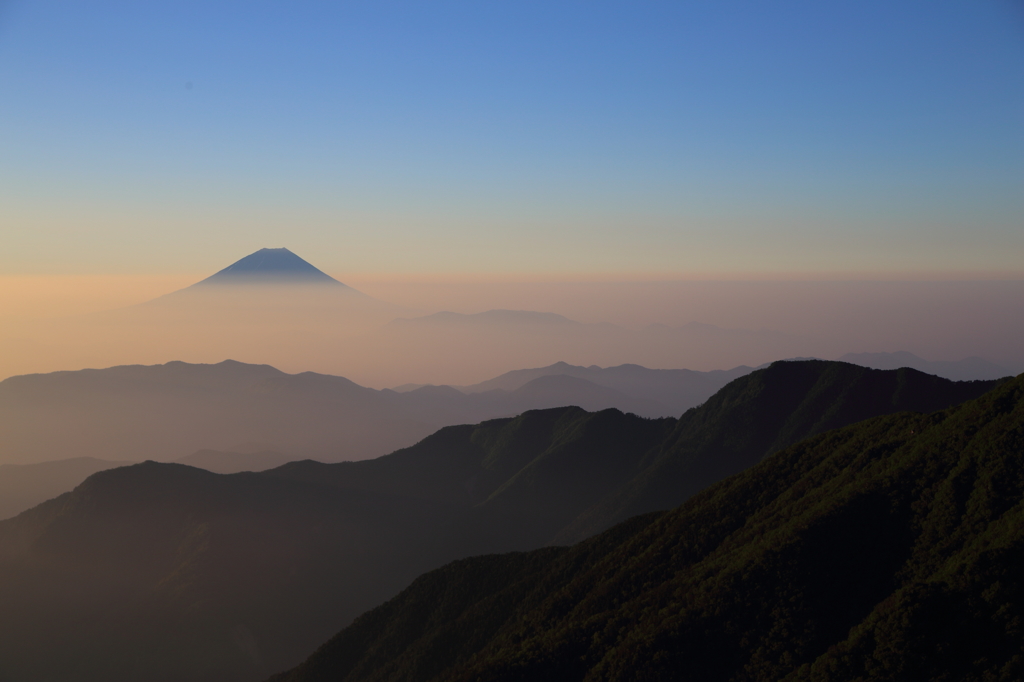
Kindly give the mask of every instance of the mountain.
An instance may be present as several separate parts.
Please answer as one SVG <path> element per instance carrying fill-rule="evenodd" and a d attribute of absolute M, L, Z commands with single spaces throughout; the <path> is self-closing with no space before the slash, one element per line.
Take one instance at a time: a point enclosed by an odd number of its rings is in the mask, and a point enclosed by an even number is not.
<path fill-rule="evenodd" d="M 1007 370 L 979 357 L 971 357 L 956 361 L 927 361 L 909 352 L 902 351 L 891 353 L 848 353 L 838 360 L 877 369 L 897 369 L 901 367 L 909 367 L 927 373 L 957 381 L 998 379 L 1012 374 Z"/>
<path fill-rule="evenodd" d="M 242 357 L 270 358 L 303 357 L 307 366 L 338 352 L 339 345 L 375 329 L 401 315 L 409 315 L 412 310 L 370 296 L 331 277 L 286 248 L 262 249 L 187 287 L 129 307 L 92 314 L 69 322 L 78 336 L 79 357 L 93 357 L 99 352 L 145 365 L 147 357 L 207 358 Z"/>
<path fill-rule="evenodd" d="M 651 421 L 613 411 L 595 414 L 564 407 L 473 426 L 446 428 L 415 446 L 375 460 L 327 465 L 310 461 L 293 463 L 269 472 L 219 475 L 183 465 L 149 462 L 95 474 L 73 491 L 0 524 L 0 668 L 5 680 L 254 680 L 299 662 L 306 653 L 357 614 L 391 596 L 420 573 L 463 555 L 538 546 L 555 530 L 530 523 L 539 508 L 521 497 L 522 485 L 507 494 L 501 490 L 536 461 L 575 466 L 561 476 L 581 471 L 580 458 L 589 459 L 593 472 L 541 502 L 566 514 L 565 501 L 612 484 L 617 460 L 635 458 L 662 437 L 669 420 Z M 480 509 L 494 495 L 511 502 Z"/>
<path fill-rule="evenodd" d="M 675 416 L 708 398 L 731 378 L 749 369 L 702 373 L 679 370 L 650 370 L 637 366 L 579 368 L 562 363 L 546 368 L 515 373 L 514 383 L 501 376 L 493 382 L 511 386 L 507 389 L 476 390 L 470 395 L 450 387 L 423 387 L 403 392 L 365 388 L 343 378 L 312 373 L 288 374 L 269 366 L 226 361 L 210 365 L 175 362 L 152 366 L 123 366 L 104 369 L 19 376 L 0 381 L 0 463 L 31 463 L 68 456 L 137 461 L 144 459 L 174 461 L 200 450 L 236 452 L 240 443 L 253 442 L 257 449 L 286 453 L 289 459 L 313 458 L 328 461 L 374 457 L 411 444 L 443 426 L 514 415 L 527 410 L 572 405 L 595 411 L 612 407 L 650 417 Z"/>
<path fill-rule="evenodd" d="M 75 488 L 91 475 L 97 472 L 130 464 L 132 462 L 102 460 L 89 457 L 76 458 L 20 465 L 10 464 L 0 464 L 0 520 L 12 517 L 43 502 Z"/>
<path fill-rule="evenodd" d="M 674 507 L 711 484 L 751 467 L 768 455 L 808 437 L 875 416 L 904 411 L 927 412 L 943 409 L 980 396 L 997 385 L 997 381 L 954 382 L 908 369 L 881 371 L 838 362 L 810 360 L 802 361 L 781 361 L 731 382 L 701 406 L 682 414 L 669 437 L 655 450 L 649 453 L 631 478 L 599 504 L 585 512 L 556 538 L 558 543 L 575 542 L 637 514 Z"/>
<path fill-rule="evenodd" d="M 675 370 L 651 369 L 633 364 L 602 368 L 595 365 L 587 367 L 575 366 L 562 361 L 546 367 L 511 371 L 490 380 L 473 385 L 458 388 L 467 393 L 478 393 L 497 389 L 513 391 L 532 381 L 542 377 L 561 375 L 582 379 L 597 385 L 612 389 L 630 396 L 659 404 L 660 408 L 653 407 L 636 413 L 646 416 L 675 416 L 703 402 L 729 382 L 752 371 L 751 367 L 741 366 L 728 370 L 717 370 L 704 372 L 682 369 Z"/>
<path fill-rule="evenodd" d="M 150 462 L 94 474 L 74 490 L 0 523 L 0 672 L 6 680 L 257 680 L 294 665 L 358 614 L 388 598 L 424 571 L 476 554 L 532 549 L 608 527 L 630 505 L 670 502 L 696 493 L 696 488 L 803 437 L 881 413 L 949 405 L 992 389 L 998 382 L 955 383 L 907 370 L 883 372 L 837 362 L 781 362 L 736 379 L 710 400 L 678 419 L 646 419 L 614 410 L 591 413 L 572 406 L 527 412 L 516 417 L 443 428 L 415 445 L 376 459 L 332 464 L 301 460 L 265 472 L 219 475 L 183 465 Z M 337 383 L 331 378 L 298 375 L 298 385 L 332 390 Z M 469 398 L 448 386 L 420 389 Z M 229 365 L 219 370 L 238 378 L 245 368 Z"/>
<path fill-rule="evenodd" d="M 286 248 L 263 248 L 241 259 L 194 285 L 194 287 L 222 286 L 227 285 L 295 284 L 341 286 L 345 285 L 321 271 Z"/>
<path fill-rule="evenodd" d="M 775 453 L 750 470 L 727 479 L 671 511 L 636 517 L 576 546 L 466 559 L 422 576 L 394 599 L 360 617 L 295 669 L 272 678 L 273 682 L 358 681 L 639 680 L 697 679 L 702 680 L 1016 680 L 1024 677 L 1024 582 L 1020 569 L 1024 554 L 1024 376 L 976 400 L 930 415 L 904 413 L 876 418 L 817 436 Z"/>
<path fill-rule="evenodd" d="M 676 327 L 659 325 L 637 328 L 577 321 L 554 313 L 508 310 L 491 310 L 472 314 L 445 312 L 419 317 L 401 316 L 366 336 L 374 348 L 388 349 L 388 357 L 394 363 L 398 380 L 388 384 L 446 382 L 466 386 L 479 383 L 481 377 L 523 367 L 544 367 L 568 358 L 576 365 L 617 366 L 626 361 L 649 367 L 683 367 L 697 359 L 706 368 L 736 366 L 736 358 L 742 358 L 746 364 L 757 365 L 788 357 L 822 355 L 822 349 L 816 341 L 765 330 L 728 329 L 710 325 L 693 323 Z M 504 359 L 505 366 L 497 371 L 496 358 Z M 598 384 L 593 377 L 581 376 Z"/>
<path fill-rule="evenodd" d="M 290 375 L 269 366 L 227 361 L 210 366 L 175 362 L 153 366 L 130 366 L 12 377 L 0 383 L 0 461 L 26 463 L 76 455 L 139 461 L 144 459 L 173 460 L 203 449 L 233 451 L 239 443 L 256 442 L 264 449 L 289 452 L 293 457 L 318 457 L 332 460 L 375 456 L 412 443 L 438 428 L 436 422 L 416 420 L 395 406 L 390 394 L 362 387 L 343 378 L 307 373 Z"/>

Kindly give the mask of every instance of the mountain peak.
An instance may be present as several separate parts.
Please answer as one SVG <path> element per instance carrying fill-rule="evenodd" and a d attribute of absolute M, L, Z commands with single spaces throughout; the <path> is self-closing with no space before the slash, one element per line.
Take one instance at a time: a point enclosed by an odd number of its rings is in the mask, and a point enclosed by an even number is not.
<path fill-rule="evenodd" d="M 319 284 L 340 285 L 342 284 L 286 248 L 263 248 L 241 259 L 211 276 L 199 282 L 198 285 L 281 284 L 295 283 L 302 284 Z"/>

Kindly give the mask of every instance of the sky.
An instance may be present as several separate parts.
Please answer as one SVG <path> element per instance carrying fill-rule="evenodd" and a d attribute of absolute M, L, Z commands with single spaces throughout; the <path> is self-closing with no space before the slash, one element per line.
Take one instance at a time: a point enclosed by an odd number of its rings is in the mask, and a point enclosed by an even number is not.
<path fill-rule="evenodd" d="M 845 278 L 1022 279 L 1024 265 L 1024 3 L 1012 0 L 807 2 L 444 2 L 34 2 L 0 1 L 0 277 L 50 277 L 130 275 L 163 278 L 205 276 L 261 247 L 287 247 L 339 279 L 404 277 L 615 278 L 633 279 L 799 277 Z"/>

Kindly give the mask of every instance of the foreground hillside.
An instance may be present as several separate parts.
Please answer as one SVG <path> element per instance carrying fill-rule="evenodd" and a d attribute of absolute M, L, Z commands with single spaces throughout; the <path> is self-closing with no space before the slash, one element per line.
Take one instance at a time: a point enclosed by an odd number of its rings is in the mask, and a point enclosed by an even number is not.
<path fill-rule="evenodd" d="M 396 598 L 359 618 L 294 670 L 272 678 L 274 682 L 357 681 L 640 680 L 1018 680 L 1024 677 L 1024 500 L 1024 376 L 975 401 L 931 415 L 902 414 L 880 417 L 806 440 L 713 487 L 674 510 L 637 517 L 576 546 L 461 560 L 421 577 Z"/>
<path fill-rule="evenodd" d="M 801 439 L 869 417 L 905 410 L 926 411 L 952 406 L 992 388 L 995 382 L 954 383 L 908 370 L 882 372 L 843 363 L 786 361 L 735 380 L 708 402 L 677 419 L 650 420 L 612 410 L 590 413 L 574 407 L 526 412 L 518 417 L 444 428 L 414 446 L 374 460 L 328 464 L 306 461 L 255 474 L 217 475 L 191 467 L 153 462 L 97 473 L 73 491 L 0 524 L 0 680 L 216 680 L 222 682 L 257 680 L 293 665 L 359 614 L 389 598 L 420 574 L 456 559 L 479 554 L 533 549 L 602 529 L 641 504 L 673 507 L 703 487 Z"/>

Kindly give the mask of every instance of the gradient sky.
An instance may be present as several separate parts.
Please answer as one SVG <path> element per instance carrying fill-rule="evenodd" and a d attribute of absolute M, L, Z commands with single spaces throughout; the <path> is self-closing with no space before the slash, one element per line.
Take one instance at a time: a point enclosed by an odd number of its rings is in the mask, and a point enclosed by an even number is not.
<path fill-rule="evenodd" d="M 0 2 L 0 274 L 212 273 L 257 248 L 285 246 L 332 273 L 517 273 L 523 276 L 619 273 L 652 276 L 849 273 L 859 276 L 1023 276 L 1024 267 L 1024 4 L 1015 0 L 804 2 L 487 3 L 171 2 Z"/>

